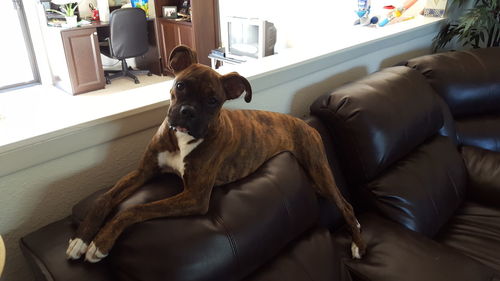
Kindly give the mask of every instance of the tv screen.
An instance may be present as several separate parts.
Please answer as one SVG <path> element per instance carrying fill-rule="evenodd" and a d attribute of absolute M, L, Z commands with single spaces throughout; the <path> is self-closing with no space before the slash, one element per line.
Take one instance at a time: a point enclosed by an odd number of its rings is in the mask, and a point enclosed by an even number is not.
<path fill-rule="evenodd" d="M 258 58 L 259 54 L 259 25 L 253 24 L 249 22 L 243 21 L 232 21 L 228 23 L 229 43 L 229 53 L 236 55 L 247 56 L 251 57 Z"/>
<path fill-rule="evenodd" d="M 274 54 L 274 46 L 276 42 L 276 30 L 273 24 L 264 20 L 244 18 L 232 17 L 229 18 L 227 23 L 228 31 L 228 53 L 233 55 L 250 57 L 253 58 L 258 58 Z"/>

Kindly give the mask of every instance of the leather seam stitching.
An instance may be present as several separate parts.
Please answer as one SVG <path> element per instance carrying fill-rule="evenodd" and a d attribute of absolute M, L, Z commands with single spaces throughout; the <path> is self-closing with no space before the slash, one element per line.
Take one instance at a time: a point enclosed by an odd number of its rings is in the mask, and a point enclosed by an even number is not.
<path fill-rule="evenodd" d="M 221 226 L 223 228 L 226 235 L 227 240 L 228 240 L 231 247 L 231 249 L 236 260 L 237 265 L 240 269 L 240 271 L 242 267 L 236 244 L 229 230 L 226 226 L 221 216 L 217 214 L 215 214 L 214 217 L 215 219 Z"/>

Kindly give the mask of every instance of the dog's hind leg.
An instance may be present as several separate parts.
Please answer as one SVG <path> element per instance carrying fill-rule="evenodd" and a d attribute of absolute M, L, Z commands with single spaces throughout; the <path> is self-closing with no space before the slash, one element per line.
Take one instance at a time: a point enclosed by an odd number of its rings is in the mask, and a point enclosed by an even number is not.
<path fill-rule="evenodd" d="M 353 244 L 351 248 L 353 258 L 360 258 L 365 252 L 366 246 L 361 236 L 361 226 L 356 218 L 352 206 L 345 199 L 340 192 L 336 185 L 328 165 L 325 158 L 325 161 L 321 161 L 316 165 L 310 166 L 307 168 L 320 194 L 336 204 L 343 216 L 348 226 L 349 226 L 353 241 Z"/>
<path fill-rule="evenodd" d="M 355 216 L 353 208 L 345 199 L 338 188 L 328 163 L 321 138 L 318 133 L 315 131 L 310 133 L 311 138 L 306 138 L 308 143 L 301 145 L 296 154 L 296 156 L 308 173 L 314 183 L 318 193 L 336 204 L 344 218 L 348 226 L 352 236 L 353 243 L 351 247 L 352 257 L 360 259 L 366 250 L 366 246 L 361 235 L 361 227 Z"/>

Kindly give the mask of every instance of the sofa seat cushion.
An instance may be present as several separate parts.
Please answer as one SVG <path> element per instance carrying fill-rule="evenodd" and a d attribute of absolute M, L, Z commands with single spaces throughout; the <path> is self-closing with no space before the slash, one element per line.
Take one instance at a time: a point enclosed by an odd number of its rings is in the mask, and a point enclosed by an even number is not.
<path fill-rule="evenodd" d="M 262 165 L 256 172 L 245 178 L 227 185 L 215 187 L 211 197 L 209 211 L 206 215 L 156 219 L 143 222 L 130 226 L 119 238 L 108 257 L 115 272 L 124 280 L 168 280 L 172 281 L 181 280 L 240 280 L 268 262 L 277 255 L 293 241 L 317 225 L 319 208 L 316 194 L 308 177 L 291 153 L 285 152 L 274 157 Z M 160 182 L 154 181 L 148 184 L 139 192 L 127 199 L 118 209 L 155 199 L 163 194 L 175 194 L 179 189 L 180 181 L 165 181 L 160 177 Z M 93 203 L 94 197 L 83 201 L 74 208 L 75 221 L 79 221 Z"/>
<path fill-rule="evenodd" d="M 362 216 L 358 217 L 363 228 L 362 234 L 367 244 L 367 254 L 360 260 L 354 260 L 349 257 L 347 252 L 341 259 L 351 274 L 351 279 L 345 280 L 376 281 L 441 281 L 445 280 L 462 281 L 485 281 L 500 280 L 500 275 L 490 268 L 454 249 L 409 230 L 397 224 L 372 213 L 368 213 Z M 334 234 L 334 247 L 341 249 L 350 243 L 350 238 L 347 231 Z"/>
<path fill-rule="evenodd" d="M 473 200 L 482 204 L 498 207 L 500 200 L 500 152 L 492 151 L 470 146 L 463 146 L 461 149 L 463 159 L 466 165 L 469 177 L 468 188 L 468 197 Z"/>
<path fill-rule="evenodd" d="M 466 201 L 457 211 L 453 217 L 437 236 L 436 240 L 456 249 L 495 270 L 500 273 L 500 207 L 490 207 L 470 201 Z"/>
<path fill-rule="evenodd" d="M 456 123 L 455 123 L 458 140 L 462 145 L 473 146 L 500 152 L 500 115 L 492 115 L 486 116 L 482 115 L 474 117 L 460 118 L 456 119 Z"/>

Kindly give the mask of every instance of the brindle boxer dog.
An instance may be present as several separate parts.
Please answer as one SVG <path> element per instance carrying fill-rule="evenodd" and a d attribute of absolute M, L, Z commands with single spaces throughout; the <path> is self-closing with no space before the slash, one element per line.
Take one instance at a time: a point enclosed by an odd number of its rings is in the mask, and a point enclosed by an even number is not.
<path fill-rule="evenodd" d="M 245 92 L 245 101 L 250 103 L 252 92 L 249 82 L 243 77 L 234 72 L 225 75 L 221 75 L 209 67 L 197 63 L 196 54 L 186 46 L 178 46 L 172 52 L 169 59 L 171 69 L 175 75 L 167 117 L 149 144 L 137 170 L 133 171 L 117 182 L 115 186 L 101 196 L 80 225 L 74 237 L 69 242 L 67 253 L 68 258 L 77 259 L 84 254 L 87 261 L 96 262 L 107 256 L 115 241 L 125 228 L 133 224 L 155 218 L 206 214 L 213 187 L 236 181 L 252 173 L 266 161 L 280 152 L 291 151 L 311 178 L 318 193 L 335 203 L 342 213 L 350 229 L 353 240 L 351 250 L 354 258 L 360 258 L 365 251 L 365 246 L 360 233 L 360 226 L 356 219 L 351 206 L 343 197 L 337 187 L 329 167 L 321 138 L 318 132 L 301 120 L 284 114 L 250 110 L 226 110 L 221 107 L 226 100 L 236 99 Z M 156 201 L 131 207 L 104 223 L 113 208 L 136 191 L 149 179 L 162 172 L 177 173 L 183 179 L 184 191 L 171 197 Z"/>

